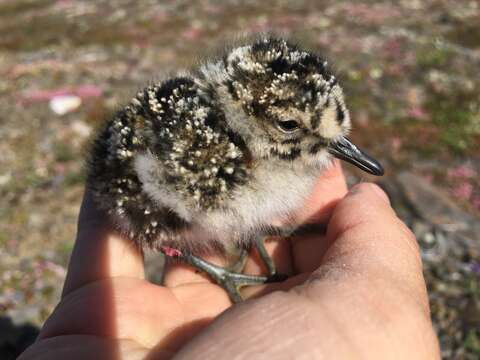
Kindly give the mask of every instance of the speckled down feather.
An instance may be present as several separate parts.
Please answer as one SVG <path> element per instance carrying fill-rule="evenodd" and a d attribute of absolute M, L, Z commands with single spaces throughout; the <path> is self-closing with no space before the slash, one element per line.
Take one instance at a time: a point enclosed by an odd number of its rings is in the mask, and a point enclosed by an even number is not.
<path fill-rule="evenodd" d="M 197 251 L 219 245 L 238 243 L 248 244 L 252 238 L 268 231 L 274 223 L 291 221 L 293 212 L 300 206 L 310 191 L 315 179 L 330 160 L 326 147 L 328 143 L 347 133 L 350 127 L 350 120 L 341 89 L 334 75 L 328 70 L 326 61 L 313 53 L 304 51 L 280 39 L 264 37 L 248 45 L 240 46 L 188 73 L 148 87 L 138 93 L 134 99 L 107 122 L 94 143 L 89 160 L 88 185 L 99 205 L 109 213 L 118 230 L 126 234 L 140 246 L 169 246 Z"/>

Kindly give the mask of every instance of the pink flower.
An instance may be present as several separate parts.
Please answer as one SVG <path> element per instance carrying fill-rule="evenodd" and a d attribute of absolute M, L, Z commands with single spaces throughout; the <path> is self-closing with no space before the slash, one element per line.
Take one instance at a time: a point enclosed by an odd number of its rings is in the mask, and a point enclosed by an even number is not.
<path fill-rule="evenodd" d="M 467 182 L 463 182 L 456 186 L 452 189 L 452 194 L 456 197 L 462 200 L 469 200 L 472 195 L 473 191 L 473 185 Z"/>
<path fill-rule="evenodd" d="M 382 46 L 382 49 L 385 55 L 392 58 L 398 58 L 402 57 L 403 53 L 403 42 L 400 38 L 396 37 L 398 38 L 391 38 L 385 41 Z"/>
<path fill-rule="evenodd" d="M 83 99 L 88 98 L 96 97 L 100 97 L 103 93 L 102 89 L 97 86 L 93 85 L 83 85 L 78 87 L 70 88 L 63 88 L 52 90 L 36 90 L 32 91 L 22 94 L 19 102 L 25 104 L 43 102 L 49 101 L 56 97 L 63 96 L 72 95 L 77 96 Z"/>
<path fill-rule="evenodd" d="M 203 35 L 203 33 L 202 29 L 195 27 L 191 27 L 182 32 L 182 37 L 190 41 L 197 40 Z"/>
<path fill-rule="evenodd" d="M 400 15 L 400 11 L 395 7 L 391 5 L 376 4 L 374 5 L 360 4 L 344 4 L 340 6 L 338 10 L 345 16 L 358 22 L 366 24 L 382 24 L 386 21 L 392 18 L 398 17 Z"/>
<path fill-rule="evenodd" d="M 428 118 L 428 113 L 420 106 L 412 106 L 408 111 L 408 116 L 414 119 L 419 120 L 424 120 Z"/>
<path fill-rule="evenodd" d="M 459 178 L 466 179 L 473 178 L 477 175 L 475 170 L 469 165 L 461 165 L 457 167 L 452 169 L 448 169 L 448 177 L 453 178 Z"/>
<path fill-rule="evenodd" d="M 397 152 L 401 149 L 403 142 L 401 138 L 399 137 L 392 137 L 391 140 L 391 144 L 393 152 Z"/>

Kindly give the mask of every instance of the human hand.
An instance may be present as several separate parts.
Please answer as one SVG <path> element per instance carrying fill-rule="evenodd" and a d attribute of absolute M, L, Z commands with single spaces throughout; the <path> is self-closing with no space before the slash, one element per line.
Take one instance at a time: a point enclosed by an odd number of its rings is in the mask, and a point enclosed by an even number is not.
<path fill-rule="evenodd" d="M 245 294 L 250 300 L 233 307 L 224 291 L 187 267 L 178 265 L 168 266 L 164 287 L 151 284 L 144 280 L 142 256 L 130 243 L 112 232 L 87 195 L 82 206 L 77 241 L 72 256 L 61 302 L 44 326 L 36 342 L 19 359 L 80 359 L 91 358 L 112 359 L 169 358 L 175 354 L 180 358 L 329 358 L 409 358 L 427 359 L 439 357 L 438 344 L 431 325 L 418 247 L 412 234 L 395 215 L 384 193 L 376 186 L 369 184 L 358 185 L 344 198 L 347 190 L 340 168 L 336 165 L 321 177 L 301 219 L 307 222 L 328 220 L 327 235 L 314 235 L 266 244 L 280 272 L 292 275 L 286 282 L 248 289 Z M 246 266 L 246 272 L 256 274 L 263 270 L 257 257 L 253 253 Z"/>

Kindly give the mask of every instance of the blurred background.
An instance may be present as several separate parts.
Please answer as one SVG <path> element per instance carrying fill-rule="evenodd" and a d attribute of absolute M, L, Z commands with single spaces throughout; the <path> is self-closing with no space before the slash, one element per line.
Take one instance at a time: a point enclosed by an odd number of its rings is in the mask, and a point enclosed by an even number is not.
<path fill-rule="evenodd" d="M 188 0 L 147 1 L 0 0 L 0 358 L 11 359 L 35 338 L 38 329 L 58 301 L 75 235 L 76 221 L 84 183 L 83 161 L 89 139 L 97 124 L 131 98 L 138 90 L 165 73 L 194 65 L 198 59 L 243 34 L 271 31 L 290 36 L 330 59 L 340 76 L 354 121 L 354 140 L 380 160 L 386 167 L 387 175 L 380 180 L 401 216 L 415 232 L 422 248 L 434 322 L 445 359 L 479 359 L 480 355 L 480 74 L 480 2 L 468 0 L 332 1 L 296 0 L 286 1 Z M 373 180 L 346 165 L 350 182 Z"/>

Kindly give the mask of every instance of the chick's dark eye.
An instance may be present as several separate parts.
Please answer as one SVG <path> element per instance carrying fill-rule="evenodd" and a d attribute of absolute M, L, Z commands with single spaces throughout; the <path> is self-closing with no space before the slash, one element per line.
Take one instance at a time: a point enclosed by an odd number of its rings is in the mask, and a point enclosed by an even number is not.
<path fill-rule="evenodd" d="M 299 129 L 299 124 L 297 121 L 293 120 L 288 120 L 284 121 L 277 121 L 277 126 L 279 129 L 280 130 L 286 133 L 290 133 L 295 131 Z"/>

